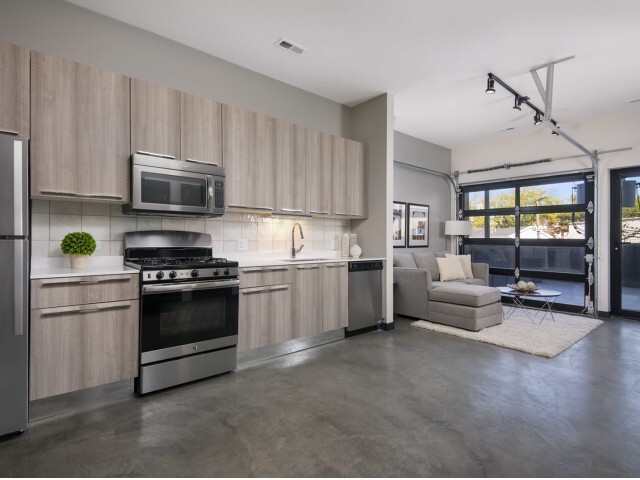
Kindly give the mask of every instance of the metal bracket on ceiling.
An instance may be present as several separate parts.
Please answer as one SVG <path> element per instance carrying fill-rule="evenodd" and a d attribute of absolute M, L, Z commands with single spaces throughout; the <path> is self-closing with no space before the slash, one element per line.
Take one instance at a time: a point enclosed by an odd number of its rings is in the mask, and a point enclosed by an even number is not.
<path fill-rule="evenodd" d="M 551 121 L 552 105 L 554 70 L 555 63 L 556 64 L 567 61 L 576 57 L 574 56 L 570 56 L 554 61 L 549 62 L 545 64 L 533 67 L 529 70 L 531 74 L 544 103 L 544 121 Z M 547 68 L 546 83 L 546 89 L 542 85 L 542 83 L 537 71 L 543 68 Z"/>

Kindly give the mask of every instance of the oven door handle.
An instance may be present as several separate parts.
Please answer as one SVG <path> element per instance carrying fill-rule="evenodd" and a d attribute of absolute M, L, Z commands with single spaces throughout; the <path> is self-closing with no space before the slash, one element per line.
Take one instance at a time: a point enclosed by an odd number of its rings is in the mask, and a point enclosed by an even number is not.
<path fill-rule="evenodd" d="M 200 282 L 177 284 L 145 285 L 142 286 L 142 295 L 155 294 L 159 294 L 172 292 L 176 292 L 200 290 L 207 290 L 225 288 L 239 286 L 240 280 L 233 280 L 204 282 Z"/>

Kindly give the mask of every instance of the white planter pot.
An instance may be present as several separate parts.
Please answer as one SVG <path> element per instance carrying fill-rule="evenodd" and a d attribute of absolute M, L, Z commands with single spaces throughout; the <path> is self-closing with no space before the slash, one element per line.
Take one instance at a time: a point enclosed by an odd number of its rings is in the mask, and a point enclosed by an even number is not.
<path fill-rule="evenodd" d="M 86 267 L 87 260 L 88 256 L 86 255 L 70 255 L 71 267 L 73 269 L 82 269 Z"/>

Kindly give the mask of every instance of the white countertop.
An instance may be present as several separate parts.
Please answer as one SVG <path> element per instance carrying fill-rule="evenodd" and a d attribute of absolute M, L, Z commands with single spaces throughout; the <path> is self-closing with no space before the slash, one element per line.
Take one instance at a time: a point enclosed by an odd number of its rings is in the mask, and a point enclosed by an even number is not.
<path fill-rule="evenodd" d="M 71 269 L 69 259 L 65 257 L 33 257 L 30 279 L 38 279 L 64 277 L 81 276 L 115 275 L 120 274 L 137 274 L 139 271 L 124 265 L 124 260 L 122 256 L 107 256 L 103 257 L 88 257 L 87 267 L 83 269 Z"/>
<path fill-rule="evenodd" d="M 107 257 L 88 257 L 88 267 L 81 269 L 70 269 L 69 258 L 61 257 L 43 258 L 33 257 L 30 279 L 56 278 L 61 277 L 103 275 L 136 274 L 138 270 L 125 266 L 123 256 L 111 256 Z M 325 263 L 385 260 L 385 258 L 374 257 L 344 258 L 336 255 L 335 251 L 311 253 L 298 256 L 295 262 L 290 260 L 285 252 L 269 253 L 240 253 L 227 255 L 226 259 L 239 262 L 239 268 L 281 265 L 291 265 L 315 263 Z"/>

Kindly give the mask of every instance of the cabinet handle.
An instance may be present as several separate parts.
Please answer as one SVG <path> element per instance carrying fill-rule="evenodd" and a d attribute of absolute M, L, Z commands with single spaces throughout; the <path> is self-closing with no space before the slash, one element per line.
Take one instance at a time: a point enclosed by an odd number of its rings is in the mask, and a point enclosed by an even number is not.
<path fill-rule="evenodd" d="M 125 302 L 127 303 L 115 303 L 92 307 L 85 307 L 81 306 L 76 308 L 61 307 L 41 310 L 41 317 L 50 316 L 74 314 L 92 313 L 100 311 L 131 308 L 131 303 Z"/>
<path fill-rule="evenodd" d="M 269 292 L 271 289 L 271 287 L 265 287 L 267 288 L 248 289 L 250 290 L 241 289 L 242 294 L 245 295 L 259 293 Z"/>
<path fill-rule="evenodd" d="M 337 215 L 342 216 L 356 216 L 354 215 L 349 213 L 336 212 L 333 214 Z"/>
<path fill-rule="evenodd" d="M 128 282 L 133 278 L 128 276 L 129 277 L 117 278 L 112 278 L 91 280 L 75 279 L 67 279 L 67 278 L 45 281 L 44 280 L 41 284 L 42 287 L 57 285 L 72 285 L 70 284 L 89 285 L 111 282 L 117 283 L 122 282 Z"/>
<path fill-rule="evenodd" d="M 219 164 L 214 162 L 210 162 L 199 160 L 187 158 L 184 161 L 192 163 L 208 165 L 215 166 L 219 166 Z"/>
<path fill-rule="evenodd" d="M 285 266 L 281 267 L 271 267 L 266 271 L 284 271 L 288 270 L 289 267 Z"/>
<path fill-rule="evenodd" d="M 289 286 L 287 285 L 283 285 L 281 286 L 276 286 L 270 287 L 269 291 L 274 291 L 285 290 L 289 289 Z"/>
<path fill-rule="evenodd" d="M 170 159 L 176 159 L 176 157 L 172 155 L 164 154 L 140 150 L 137 150 L 136 153 L 141 154 L 153 156 L 161 158 Z"/>
<path fill-rule="evenodd" d="M 346 265 L 346 263 L 341 263 L 337 264 L 326 264 L 324 265 L 328 268 L 336 268 L 345 267 Z"/>
<path fill-rule="evenodd" d="M 288 270 L 288 266 L 284 266 L 280 267 L 259 267 L 253 268 L 247 267 L 242 269 L 243 273 L 265 272 L 282 271 Z"/>
<path fill-rule="evenodd" d="M 310 265 L 306 266 L 297 266 L 295 267 L 299 270 L 304 269 L 317 269 L 321 266 L 317 265 Z"/>
<path fill-rule="evenodd" d="M 301 213 L 304 211 L 300 209 L 294 209 L 282 208 L 279 210 L 283 212 L 297 213 Z"/>
<path fill-rule="evenodd" d="M 261 207 L 255 206 L 255 207 L 239 205 L 227 205 L 228 208 L 236 208 L 254 210 L 258 210 L 273 211 L 273 207 Z"/>
<path fill-rule="evenodd" d="M 18 136 L 19 134 L 19 132 L 11 130 L 5 129 L 0 129 L 0 133 L 4 133 L 13 135 Z"/>
<path fill-rule="evenodd" d="M 120 195 L 102 194 L 90 194 L 73 192 L 63 191 L 45 190 L 41 190 L 40 193 L 50 195 L 60 195 L 76 197 L 85 198 L 96 198 L 113 199 L 120 200 L 124 197 Z"/>
<path fill-rule="evenodd" d="M 319 211 L 310 210 L 309 213 L 313 214 L 324 215 L 329 215 L 329 212 Z"/>

